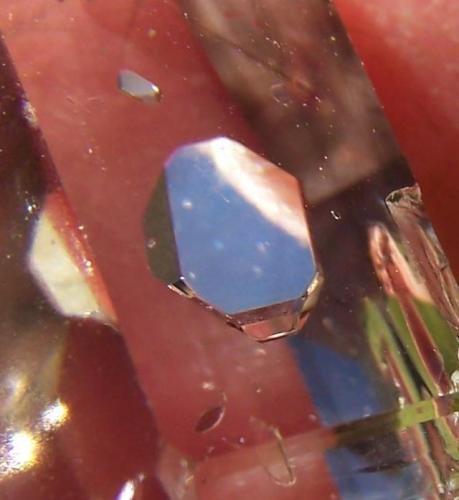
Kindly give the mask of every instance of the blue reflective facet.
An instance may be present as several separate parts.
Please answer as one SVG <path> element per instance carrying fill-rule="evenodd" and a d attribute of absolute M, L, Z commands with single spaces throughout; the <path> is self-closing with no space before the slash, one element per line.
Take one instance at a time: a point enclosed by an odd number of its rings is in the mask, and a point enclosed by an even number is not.
<path fill-rule="evenodd" d="M 300 218 L 304 226 L 304 237 L 296 237 L 285 230 L 282 220 L 273 220 L 266 216 L 260 203 L 272 201 L 258 198 L 248 199 L 247 180 L 251 178 L 247 169 L 260 169 L 260 165 L 252 161 L 257 157 L 252 152 L 243 166 L 247 174 L 242 180 L 247 183 L 240 190 L 236 181 L 228 181 L 215 165 L 223 158 L 215 159 L 215 149 L 207 152 L 203 143 L 182 148 L 177 151 L 168 162 L 166 170 L 166 182 L 180 268 L 184 280 L 199 298 L 226 314 L 234 314 L 300 298 L 305 292 L 313 279 L 316 271 L 311 249 L 308 243 L 305 217 Z M 273 165 L 269 173 L 270 179 L 282 181 L 282 176 L 290 176 Z M 297 183 L 296 193 L 289 193 L 289 199 L 296 197 L 296 203 L 301 203 L 301 193 Z M 226 140 L 226 147 L 233 142 Z M 280 177 L 274 170 L 280 171 Z M 240 149 L 241 145 L 234 143 Z"/>

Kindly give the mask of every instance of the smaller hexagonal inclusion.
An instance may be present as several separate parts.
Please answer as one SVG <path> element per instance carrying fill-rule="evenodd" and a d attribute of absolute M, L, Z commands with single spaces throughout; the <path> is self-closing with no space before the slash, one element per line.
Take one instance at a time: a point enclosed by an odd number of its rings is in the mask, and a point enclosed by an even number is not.
<path fill-rule="evenodd" d="M 266 337 L 293 329 L 297 321 L 284 318 L 301 315 L 316 279 L 317 271 L 310 243 L 303 199 L 298 181 L 292 176 L 235 141 L 224 138 L 210 140 L 181 147 L 170 157 L 147 210 L 145 221 L 148 254 L 153 273 L 171 285 L 222 313 L 240 328 L 257 324 L 258 336 Z M 269 317 L 271 326 L 258 328 Z"/>

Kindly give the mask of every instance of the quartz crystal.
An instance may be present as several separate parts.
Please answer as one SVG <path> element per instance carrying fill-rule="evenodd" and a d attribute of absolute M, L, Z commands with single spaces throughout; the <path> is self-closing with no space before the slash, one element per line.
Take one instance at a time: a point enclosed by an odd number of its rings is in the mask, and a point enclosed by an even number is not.
<path fill-rule="evenodd" d="M 123 341 L 117 329 L 117 319 L 82 227 L 77 223 L 59 182 L 48 150 L 37 126 L 31 105 L 25 97 L 3 45 L 0 49 L 0 135 L 1 201 L 0 232 L 2 240 L 1 260 L 0 363 L 0 497 L 19 499 L 84 498 L 114 498 L 125 482 L 155 463 L 155 430 L 152 417 L 136 380 L 136 376 Z M 145 478 L 145 493 L 149 492 L 162 491 L 157 481 Z M 121 453 L 107 453 L 115 444 L 131 456 L 127 462 Z"/>
<path fill-rule="evenodd" d="M 329 0 L 251 0 L 103 1 L 4 0 L 0 9 L 0 339 L 0 499 L 231 500 L 364 500 L 453 499 L 459 497 L 459 367 L 457 333 L 459 329 L 457 283 L 423 206 L 421 193 L 397 144 L 372 87 Z"/>

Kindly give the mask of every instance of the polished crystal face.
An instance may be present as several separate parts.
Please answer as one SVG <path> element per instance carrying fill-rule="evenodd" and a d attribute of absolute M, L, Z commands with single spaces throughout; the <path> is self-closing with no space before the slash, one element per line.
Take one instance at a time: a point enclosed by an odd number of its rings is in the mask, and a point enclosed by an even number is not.
<path fill-rule="evenodd" d="M 225 138 L 218 138 L 182 147 L 175 151 L 166 163 L 164 172 L 154 192 L 145 217 L 146 246 L 152 271 L 172 288 L 198 300 L 226 316 L 230 322 L 261 340 L 295 330 L 305 312 L 309 309 L 318 290 L 318 272 L 310 241 L 304 202 L 298 181 L 292 176 L 239 143 Z"/>

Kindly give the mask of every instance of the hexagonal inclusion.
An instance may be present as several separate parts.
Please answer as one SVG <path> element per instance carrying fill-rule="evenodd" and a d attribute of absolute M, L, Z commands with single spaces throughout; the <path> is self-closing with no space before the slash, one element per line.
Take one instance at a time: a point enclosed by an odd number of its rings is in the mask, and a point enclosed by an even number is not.
<path fill-rule="evenodd" d="M 298 328 L 315 301 L 320 281 L 309 237 L 304 201 L 297 179 L 237 142 L 223 137 L 182 147 L 176 150 L 167 161 L 162 175 L 154 191 L 145 215 L 145 231 L 147 252 L 152 272 L 174 290 L 198 301 L 222 314 L 233 325 L 260 340 L 264 340 L 291 332 Z"/>

